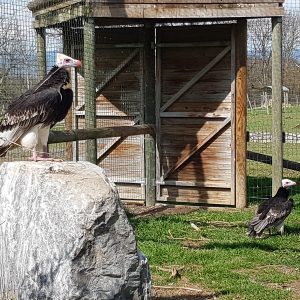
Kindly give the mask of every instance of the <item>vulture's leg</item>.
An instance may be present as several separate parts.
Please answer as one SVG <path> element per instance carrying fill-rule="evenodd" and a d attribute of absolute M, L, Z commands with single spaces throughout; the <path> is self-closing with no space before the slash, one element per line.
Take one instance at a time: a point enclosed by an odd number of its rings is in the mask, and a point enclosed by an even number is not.
<path fill-rule="evenodd" d="M 47 127 L 43 127 L 38 130 L 38 145 L 37 143 L 38 154 L 39 158 L 50 158 L 50 156 L 48 152 L 48 146 L 47 146 L 49 134 L 50 128 L 50 126 L 45 126 Z"/>
<path fill-rule="evenodd" d="M 284 233 L 284 222 L 283 222 L 277 226 L 276 227 L 276 228 L 280 234 L 281 235 L 285 234 Z"/>
<path fill-rule="evenodd" d="M 47 146 L 49 136 L 50 126 L 46 126 L 46 127 L 39 128 L 38 133 L 37 156 L 35 161 L 62 161 L 61 159 L 57 159 L 51 158 L 49 153 L 48 150 L 48 144 Z"/>
<path fill-rule="evenodd" d="M 35 146 L 32 150 L 32 158 L 31 159 L 36 162 L 37 162 L 38 158 L 36 150 L 36 148 Z"/>

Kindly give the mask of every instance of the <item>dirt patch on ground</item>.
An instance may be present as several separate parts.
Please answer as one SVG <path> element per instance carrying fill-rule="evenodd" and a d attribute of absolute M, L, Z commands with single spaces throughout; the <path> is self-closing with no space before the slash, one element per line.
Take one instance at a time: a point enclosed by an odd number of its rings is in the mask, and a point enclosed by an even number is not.
<path fill-rule="evenodd" d="M 211 292 L 203 290 L 197 286 L 191 284 L 185 277 L 181 277 L 181 279 L 173 286 L 153 286 L 151 294 L 151 300 L 218 300 L 215 294 Z"/>
<path fill-rule="evenodd" d="M 299 270 L 298 268 L 294 268 L 283 265 L 264 265 L 260 266 L 256 266 L 255 268 L 251 269 L 243 269 L 236 271 L 241 274 L 245 274 L 254 276 L 261 273 L 262 274 L 271 270 L 274 270 L 280 272 L 284 274 L 296 274 L 300 271 Z"/>
<path fill-rule="evenodd" d="M 300 273 L 298 268 L 294 268 L 283 265 L 265 265 L 261 266 L 257 266 L 256 268 L 252 269 L 244 269 L 236 271 L 240 274 L 248 275 L 253 282 L 258 283 L 257 280 L 257 276 L 259 276 L 259 274 L 263 274 L 268 271 L 272 270 L 283 273 L 284 274 L 296 274 Z M 300 298 L 300 280 L 292 281 L 293 282 L 286 284 L 282 284 L 266 282 L 267 283 L 260 282 L 260 284 L 269 288 L 276 289 L 283 289 L 291 291 L 293 295 L 291 299 L 299 300 Z"/>
<path fill-rule="evenodd" d="M 183 288 L 170 287 L 170 289 L 160 288 L 155 288 L 155 287 L 152 289 L 151 300 L 206 300 L 210 299 L 214 300 L 217 299 L 215 296 L 209 293 L 202 291 L 204 292 L 198 292 L 186 290 L 182 289 Z"/>
<path fill-rule="evenodd" d="M 291 289 L 294 295 L 295 299 L 300 299 L 300 280 L 296 280 L 298 281 L 295 281 L 288 285 L 286 287 Z"/>
<path fill-rule="evenodd" d="M 174 286 L 153 286 L 151 290 L 151 300 L 216 300 L 217 298 L 213 292 L 209 292 L 202 289 L 189 283 L 183 276 Z M 181 206 L 173 206 L 157 205 L 153 207 L 147 207 L 142 205 L 128 204 L 124 204 L 127 214 L 136 218 L 156 217 L 161 216 L 167 215 L 184 214 L 199 210 L 199 207 Z M 190 244 L 184 246 L 194 248 L 191 246 L 199 247 L 199 242 L 189 241 L 185 241 Z"/>

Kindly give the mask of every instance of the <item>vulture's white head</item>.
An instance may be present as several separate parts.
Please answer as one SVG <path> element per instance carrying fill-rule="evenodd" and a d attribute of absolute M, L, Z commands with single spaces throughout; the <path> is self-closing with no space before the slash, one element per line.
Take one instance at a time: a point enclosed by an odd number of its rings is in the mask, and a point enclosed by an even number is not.
<path fill-rule="evenodd" d="M 59 53 L 57 53 L 56 60 L 56 65 L 59 67 L 67 68 L 72 67 L 81 67 L 82 65 L 80 60 L 77 60 L 70 57 L 66 55 Z"/>
<path fill-rule="evenodd" d="M 297 183 L 291 180 L 287 179 L 282 179 L 282 187 L 287 188 L 291 186 L 293 186 L 297 185 Z"/>

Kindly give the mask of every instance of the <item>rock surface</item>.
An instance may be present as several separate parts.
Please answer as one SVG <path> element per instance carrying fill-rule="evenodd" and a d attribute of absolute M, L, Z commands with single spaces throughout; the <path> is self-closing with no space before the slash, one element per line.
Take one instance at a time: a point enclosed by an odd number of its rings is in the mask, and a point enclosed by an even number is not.
<path fill-rule="evenodd" d="M 120 201 L 115 187 L 104 174 L 102 169 L 87 162 L 37 162 L 12 162 L 3 163 L 0 167 L 0 291 L 8 296 L 13 296 L 19 299 L 90 299 L 122 299 L 126 300 L 135 299 L 143 299 L 142 295 L 144 287 L 142 278 L 143 268 L 139 261 L 134 233 L 129 223 Z"/>

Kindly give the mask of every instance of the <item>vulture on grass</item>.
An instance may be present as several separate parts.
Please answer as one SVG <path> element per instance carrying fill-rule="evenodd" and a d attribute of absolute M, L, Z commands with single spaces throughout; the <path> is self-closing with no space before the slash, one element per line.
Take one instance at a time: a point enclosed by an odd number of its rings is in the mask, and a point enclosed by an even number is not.
<path fill-rule="evenodd" d="M 47 145 L 50 128 L 65 118 L 72 104 L 73 98 L 73 93 L 70 84 L 70 67 L 81 67 L 81 62 L 72 58 L 62 54 L 58 54 L 56 64 L 42 80 L 38 84 L 10 102 L 2 120 L 0 122 L 0 156 L 5 156 L 8 150 L 12 149 L 19 145 L 25 148 L 32 150 L 32 158 L 34 161 L 43 160 L 51 160 L 47 153 Z"/>
<path fill-rule="evenodd" d="M 289 194 L 288 187 L 296 185 L 296 182 L 288 179 L 282 179 L 282 187 L 279 188 L 275 196 L 263 201 L 259 206 L 255 216 L 249 223 L 248 231 L 248 235 L 252 237 L 260 237 L 263 232 L 266 228 L 270 229 L 274 227 L 279 231 L 281 235 L 284 233 L 284 221 L 291 212 L 294 205 L 293 200 L 288 198 Z"/>

